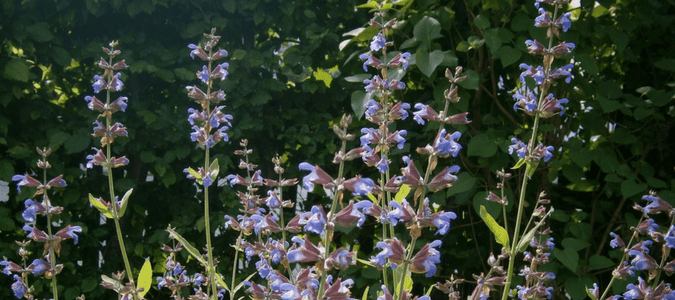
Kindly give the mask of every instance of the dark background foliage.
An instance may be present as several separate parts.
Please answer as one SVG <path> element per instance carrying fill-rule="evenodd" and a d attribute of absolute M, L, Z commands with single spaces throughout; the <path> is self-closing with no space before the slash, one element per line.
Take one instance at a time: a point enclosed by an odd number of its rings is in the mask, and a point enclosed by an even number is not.
<path fill-rule="evenodd" d="M 121 221 L 134 268 L 139 269 L 146 257 L 161 273 L 165 255 L 158 246 L 169 241 L 164 229 L 170 224 L 196 244 L 204 246 L 203 209 L 191 181 L 184 179 L 183 168 L 198 166 L 204 157 L 189 140 L 186 108 L 196 106 L 187 99 L 184 87 L 195 83 L 200 63 L 189 58 L 187 44 L 196 42 L 214 26 L 222 37 L 220 46 L 229 51 L 230 77 L 219 86 L 227 92 L 226 112 L 234 115 L 231 143 L 218 146 L 214 151 L 221 164 L 221 174 L 235 173 L 238 160 L 232 154 L 241 138 L 248 138 L 265 177 L 273 174 L 270 160 L 275 154 L 284 156 L 289 177 L 303 176 L 296 168 L 302 160 L 333 170 L 330 162 L 338 143 L 330 127 L 345 113 L 363 114 L 362 67 L 357 58 L 374 32 L 366 30 L 356 37 L 342 35 L 365 25 L 370 15 L 357 1 L 205 0 L 19 1 L 5 0 L 1 2 L 0 21 L 0 180 L 9 181 L 13 174 L 36 172 L 34 147 L 53 147 L 51 177 L 63 173 L 69 185 L 52 198 L 68 212 L 60 216 L 62 224 L 80 225 L 84 229 L 76 246 L 66 242 L 59 259 L 66 267 L 58 279 L 62 295 L 69 300 L 82 293 L 91 299 L 114 299 L 114 295 L 98 286 L 100 275 L 123 269 L 112 223 L 100 224 L 100 214 L 88 206 L 87 195 L 104 196 L 106 178 L 98 169 L 82 170 L 86 155 L 101 144 L 89 135 L 96 114 L 85 107 L 84 95 L 92 95 L 91 83 L 102 46 L 119 39 L 122 57 L 131 67 L 122 77 L 126 85 L 121 94 L 129 97 L 128 112 L 114 116 L 128 128 L 129 138 L 118 139 L 113 148 L 116 156 L 126 155 L 132 163 L 116 173 L 118 193 L 134 187 L 130 210 Z M 570 59 L 575 60 L 574 80 L 554 88 L 557 95 L 571 99 L 566 115 L 546 120 L 542 126 L 545 142 L 560 150 L 535 176 L 527 197 L 533 200 L 540 191 L 547 192 L 556 210 L 551 222 L 557 244 L 548 267 L 557 274 L 555 299 L 567 293 L 575 300 L 585 297 L 583 286 L 608 284 L 613 261 L 622 254 L 607 248 L 609 231 L 627 234 L 640 215 L 630 207 L 650 190 L 657 190 L 664 199 L 675 202 L 673 151 L 675 48 L 675 0 L 583 1 L 572 12 L 575 20 L 571 29 L 560 37 L 578 45 Z M 473 123 L 453 129 L 463 131 L 461 156 L 445 163 L 462 165 L 459 184 L 445 192 L 434 195 L 431 201 L 460 215 L 443 239 L 442 262 L 436 277 L 415 276 L 419 293 L 423 285 L 487 271 L 486 257 L 498 247 L 475 211 L 496 183 L 494 172 L 514 164 L 506 151 L 511 137 L 526 138 L 531 119 L 513 111 L 509 90 L 516 86 L 520 62 L 534 63 L 539 59 L 526 53 L 525 38 L 545 39 L 545 33 L 532 25 L 537 12 L 532 1 L 483 0 L 446 1 L 410 0 L 389 13 L 404 22 L 392 35 L 398 49 L 412 53 L 411 65 L 404 78 L 409 89 L 398 97 L 409 103 L 425 102 L 439 108 L 447 81 L 443 76 L 446 67 L 464 66 L 470 78 L 461 86 L 462 101 L 452 110 L 469 112 Z M 0 255 L 17 261 L 15 239 L 23 235 L 21 212 L 32 191 L 17 192 L 11 183 L 9 200 L 0 206 Z M 236 215 L 238 205 L 232 188 L 215 188 L 213 217 L 221 234 L 215 238 L 216 256 L 221 258 L 220 271 L 227 275 L 235 236 L 221 227 L 223 214 Z M 362 259 L 370 257 L 374 241 L 371 230 L 351 230 L 334 240 L 358 246 Z M 409 143 L 402 153 L 431 142 L 434 130 L 409 121 L 399 125 L 409 130 Z M 355 297 L 368 285 L 376 289 L 378 272 L 354 267 L 344 272 L 356 281 Z M 515 203 L 521 170 L 513 170 L 514 178 L 508 183 L 510 204 Z M 46 297 L 48 282 L 33 281 L 40 297 Z M 348 166 L 350 173 L 371 172 L 356 161 Z M 168 296 L 153 288 L 147 298 L 158 299 Z M 9 287 L 12 277 L 0 276 L 0 286 Z M 355 133 L 367 123 L 358 120 L 352 127 Z M 1 288 L 0 297 L 10 298 L 10 288 Z M 615 291 L 620 293 L 627 282 L 617 282 Z M 494 217 L 501 211 L 489 206 Z M 498 88 L 501 77 L 507 90 Z M 474 287 L 466 285 L 465 296 Z"/>

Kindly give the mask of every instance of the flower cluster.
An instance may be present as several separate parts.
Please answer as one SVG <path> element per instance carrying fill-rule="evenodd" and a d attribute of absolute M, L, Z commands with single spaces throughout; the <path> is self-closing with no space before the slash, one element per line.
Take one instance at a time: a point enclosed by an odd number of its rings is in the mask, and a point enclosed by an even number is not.
<path fill-rule="evenodd" d="M 610 232 L 611 238 L 610 247 L 621 250 L 625 253 L 622 260 L 612 273 L 614 278 L 629 280 L 628 276 L 634 277 L 643 272 L 648 272 L 647 281 L 642 276 L 638 276 L 638 284 L 630 283 L 626 288 L 626 292 L 605 298 L 609 291 L 609 286 L 602 292 L 596 283 L 589 291 L 596 299 L 625 299 L 629 300 L 640 299 L 675 299 L 675 292 L 665 280 L 659 280 L 661 273 L 665 272 L 669 276 L 675 273 L 675 260 L 668 261 L 670 252 L 675 248 L 675 226 L 674 222 L 675 210 L 669 203 L 654 194 L 648 194 L 641 198 L 649 203 L 644 207 L 636 203 L 633 208 L 643 214 L 642 218 L 636 227 L 631 227 L 632 235 L 627 244 L 617 233 Z M 671 223 L 663 230 L 654 218 L 661 213 L 666 214 Z M 650 253 L 650 249 L 661 249 L 659 260 L 655 259 Z"/>
<path fill-rule="evenodd" d="M 12 275 L 15 281 L 11 286 L 13 294 L 18 299 L 26 298 L 33 299 L 34 289 L 27 284 L 28 280 L 27 275 L 43 276 L 47 279 L 51 279 L 54 286 L 52 296 L 58 299 L 58 293 L 56 289 L 56 277 L 63 269 L 63 264 L 56 264 L 56 257 L 60 255 L 61 249 L 61 242 L 68 239 L 73 239 L 76 245 L 78 241 L 78 233 L 82 232 L 82 228 L 78 226 L 67 225 L 52 235 L 53 218 L 63 212 L 63 207 L 53 206 L 48 191 L 52 188 L 66 187 L 66 183 L 61 174 L 47 182 L 47 171 L 51 166 L 47 159 L 53 150 L 36 148 L 41 158 L 37 163 L 38 168 L 43 170 L 42 183 L 29 174 L 18 174 L 13 176 L 12 180 L 17 182 L 17 191 L 24 187 L 32 187 L 37 189 L 32 197 L 41 196 L 42 200 L 38 202 L 30 198 L 24 201 L 25 209 L 21 214 L 25 222 L 23 229 L 27 235 L 28 241 L 16 241 L 20 247 L 18 253 L 22 260 L 21 264 L 6 260 L 0 262 L 3 268 L 2 272 L 6 275 Z M 45 244 L 40 256 L 28 264 L 31 252 L 27 247 L 32 241 Z M 47 220 L 45 230 L 39 229 L 37 223 L 37 215 L 44 215 Z"/>

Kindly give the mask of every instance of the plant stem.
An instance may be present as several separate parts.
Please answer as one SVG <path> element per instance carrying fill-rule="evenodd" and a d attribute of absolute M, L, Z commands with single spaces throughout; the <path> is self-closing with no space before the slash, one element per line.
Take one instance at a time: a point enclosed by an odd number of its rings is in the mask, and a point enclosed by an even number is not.
<path fill-rule="evenodd" d="M 58 300 L 58 289 L 56 276 L 54 275 L 52 278 L 52 288 L 53 300 Z M 49 256 L 50 266 L 52 270 L 55 269 L 56 264 L 55 261 L 56 258 L 54 254 L 53 248 L 50 244 L 49 251 Z M 51 214 L 47 212 L 47 224 L 48 236 L 53 239 L 52 231 L 51 220 Z M 43 169 L 43 185 L 47 186 L 47 171 L 46 165 Z M 44 198 L 47 205 L 45 206 L 50 207 L 51 205 L 51 201 L 47 195 L 47 191 L 45 188 L 44 193 Z M 42 158 L 46 164 L 46 155 L 43 155 Z"/>
<path fill-rule="evenodd" d="M 108 161 L 107 174 L 112 214 L 115 225 L 117 236 L 125 267 L 127 277 L 134 290 L 135 291 L 136 287 L 126 250 L 119 222 L 120 217 L 117 208 L 117 202 L 115 197 L 113 176 L 112 171 L 112 162 L 111 140 L 107 140 L 106 149 L 106 157 Z M 106 128 L 110 128 L 112 122 L 112 118 L 110 114 L 106 114 Z M 109 87 L 106 91 L 106 107 L 110 104 L 111 97 Z M 113 76 L 111 72 L 108 79 L 108 83 L 113 82 Z M 110 56 L 110 60 L 109 64 L 113 65 L 113 56 Z M 133 298 L 138 299 L 136 294 L 134 291 Z"/>
<path fill-rule="evenodd" d="M 211 239 L 210 214 L 209 203 L 209 190 L 207 186 L 204 186 L 204 210 L 205 226 L 207 247 L 208 265 L 208 270 L 209 281 L 211 285 L 212 299 L 217 299 L 217 288 L 214 263 L 213 253 Z M 207 175 L 210 176 L 210 148 L 205 145 L 205 154 L 204 169 Z M 210 105 L 210 99 L 207 99 L 205 107 L 207 116 L 211 116 Z M 212 79 L 209 77 L 206 96 L 211 94 Z M 207 120 L 205 120 L 205 127 L 209 126 L 208 130 L 204 130 L 209 134 L 211 129 Z M 212 67 L 212 62 L 210 59 L 208 65 L 209 74 L 211 73 Z M 209 49 L 208 57 L 212 57 L 212 50 Z M 215 177 L 211 179 L 215 181 Z"/>

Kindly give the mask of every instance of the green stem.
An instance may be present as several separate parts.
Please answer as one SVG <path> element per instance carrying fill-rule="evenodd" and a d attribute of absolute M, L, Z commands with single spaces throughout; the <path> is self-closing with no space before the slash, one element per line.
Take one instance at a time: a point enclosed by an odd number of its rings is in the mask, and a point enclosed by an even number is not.
<path fill-rule="evenodd" d="M 54 300 L 58 300 L 58 289 L 56 275 L 52 276 L 52 292 Z M 55 257 L 52 244 L 50 245 L 49 252 L 49 256 L 50 266 L 53 271 L 56 265 L 55 261 L 56 257 Z M 48 236 L 53 239 L 52 231 L 51 220 L 51 214 L 47 212 L 47 224 Z M 43 169 L 43 185 L 46 186 L 47 184 L 47 174 L 46 169 L 47 171 L 46 165 Z M 44 193 L 44 198 L 46 201 L 47 207 L 51 207 L 51 201 L 47 195 L 47 191 L 45 188 Z M 42 158 L 46 164 L 46 155 L 43 155 Z"/>
<path fill-rule="evenodd" d="M 119 222 L 120 217 L 117 208 L 117 202 L 115 198 L 114 185 L 112 170 L 113 161 L 111 159 L 112 155 L 111 144 L 112 141 L 106 139 L 106 157 L 108 161 L 107 173 L 111 207 L 113 219 L 114 220 L 117 236 L 125 267 L 127 277 L 134 290 L 136 289 L 135 280 L 134 282 L 132 271 L 127 254 Z M 112 118 L 110 114 L 106 114 L 106 128 L 110 128 L 112 122 Z M 106 89 L 106 105 L 109 105 L 111 97 L 109 89 Z M 109 84 L 113 79 L 113 75 L 110 73 L 108 80 Z M 111 56 L 109 64 L 113 66 L 113 56 Z M 137 299 L 137 295 L 134 293 L 132 298 Z"/>
<path fill-rule="evenodd" d="M 204 208 L 205 226 L 207 247 L 208 265 L 208 274 L 211 285 L 212 299 L 217 299 L 217 288 L 213 255 L 211 236 L 210 218 L 209 199 L 209 188 L 204 185 Z M 207 175 L 210 176 L 210 148 L 205 145 L 205 154 L 204 169 Z M 210 99 L 206 99 L 206 116 L 210 116 Z M 206 96 L 211 94 L 212 79 L 211 80 L 209 77 Z M 210 59 L 208 65 L 209 74 L 211 73 L 212 67 L 212 62 Z M 212 50 L 209 50 L 209 54 L 208 57 L 212 57 Z M 209 125 L 208 120 L 205 120 L 205 127 Z M 210 133 L 210 126 L 209 131 L 205 130 L 207 134 Z M 211 179 L 215 181 L 215 178 Z"/>

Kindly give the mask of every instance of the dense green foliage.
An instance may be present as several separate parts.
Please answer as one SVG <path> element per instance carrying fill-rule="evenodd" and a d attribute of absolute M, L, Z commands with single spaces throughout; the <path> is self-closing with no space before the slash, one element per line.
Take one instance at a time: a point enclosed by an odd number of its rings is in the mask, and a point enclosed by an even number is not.
<path fill-rule="evenodd" d="M 367 25 L 367 9 L 353 10 L 359 1 L 205 0 L 18 1 L 6 0 L 0 9 L 0 180 L 9 181 L 12 175 L 31 171 L 37 158 L 34 147 L 53 147 L 51 176 L 63 173 L 69 186 L 52 198 L 68 212 L 60 216 L 63 223 L 83 226 L 78 245 L 64 244 L 59 261 L 67 265 L 59 277 L 60 292 L 69 300 L 83 293 L 90 299 L 114 299 L 114 294 L 98 286 L 100 275 L 123 269 L 112 224 L 100 224 L 100 214 L 88 205 L 87 193 L 104 194 L 106 177 L 97 169 L 83 171 L 86 156 L 97 143 L 90 135 L 90 124 L 97 115 L 85 106 L 102 46 L 118 39 L 129 69 L 124 79 L 130 107 L 120 120 L 128 128 L 129 138 L 119 139 L 113 150 L 131 160 L 116 185 L 122 192 L 134 187 L 130 209 L 121 221 L 135 269 L 149 256 L 157 272 L 162 272 L 164 255 L 158 248 L 169 241 L 165 229 L 169 223 L 196 245 L 204 245 L 202 208 L 191 180 L 184 180 L 183 168 L 204 160 L 190 141 L 186 110 L 193 106 L 183 87 L 194 82 L 199 63 L 189 58 L 187 45 L 215 26 L 222 37 L 220 45 L 229 52 L 230 76 L 221 86 L 227 92 L 226 112 L 234 115 L 232 141 L 247 137 L 264 174 L 272 174 L 270 159 L 277 154 L 285 156 L 289 176 L 300 176 L 296 165 L 303 160 L 330 169 L 337 141 L 330 127 L 344 112 L 363 114 L 362 66 L 357 57 L 375 32 L 366 28 L 355 36 L 342 34 Z M 575 43 L 573 81 L 556 89 L 557 94 L 570 100 L 567 115 L 543 123 L 545 142 L 555 146 L 554 158 L 532 178 L 529 200 L 546 191 L 556 209 L 551 224 L 557 242 L 550 268 L 557 273 L 555 299 L 569 292 L 573 299 L 585 298 L 584 286 L 607 284 L 616 257 L 622 254 L 608 248 L 609 232 L 627 232 L 640 215 L 630 207 L 650 190 L 658 190 L 662 198 L 675 204 L 674 142 L 675 92 L 675 0 L 581 1 L 581 6 L 572 10 L 574 26 L 560 38 Z M 514 112 L 509 90 L 515 87 L 520 71 L 518 63 L 536 61 L 526 50 L 525 39 L 544 40 L 545 32 L 532 24 L 537 12 L 532 1 L 516 0 L 410 0 L 390 13 L 405 22 L 393 33 L 397 48 L 412 53 L 411 66 L 403 78 L 409 88 L 401 99 L 409 103 L 442 101 L 448 83 L 443 77 L 445 67 L 464 66 L 470 76 L 461 89 L 460 111 L 468 111 L 473 123 L 456 128 L 463 132 L 460 182 L 444 195 L 438 194 L 430 200 L 459 215 L 443 242 L 441 263 L 436 278 L 415 277 L 415 281 L 424 284 L 485 272 L 488 253 L 500 249 L 478 216 L 479 205 L 486 205 L 494 217 L 501 218 L 499 209 L 491 208 L 483 198 L 496 186 L 495 172 L 514 165 L 507 152 L 511 137 L 525 138 L 527 120 Z M 10 200 L 0 206 L 0 256 L 16 258 L 16 237 L 21 235 L 23 200 L 31 196 L 29 190 L 18 194 L 11 183 Z M 221 234 L 215 238 L 216 257 L 222 258 L 219 270 L 229 270 L 234 235 L 223 234 L 222 215 L 235 215 L 238 203 L 229 187 L 214 189 L 221 201 L 214 201 L 213 216 Z M 370 257 L 373 233 L 354 230 L 340 235 L 343 244 L 359 243 L 362 258 Z M 221 175 L 236 172 L 237 161 L 230 155 L 238 143 L 213 149 L 221 165 Z M 434 133 L 412 122 L 405 123 L 413 149 L 430 142 Z M 353 267 L 345 272 L 357 282 L 355 291 L 362 291 L 373 273 Z M 11 278 L 0 274 L 0 298 L 9 298 Z M 508 182 L 510 207 L 515 201 L 520 175 Z M 349 166 L 351 174 L 364 170 L 358 160 Z M 37 281 L 36 286 L 46 296 L 49 283 Z M 147 298 L 166 298 L 154 288 Z M 366 123 L 355 122 L 355 133 Z M 617 293 L 628 283 L 619 281 Z M 507 90 L 498 88 L 501 77 Z M 467 283 L 465 296 L 474 288 Z"/>

